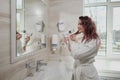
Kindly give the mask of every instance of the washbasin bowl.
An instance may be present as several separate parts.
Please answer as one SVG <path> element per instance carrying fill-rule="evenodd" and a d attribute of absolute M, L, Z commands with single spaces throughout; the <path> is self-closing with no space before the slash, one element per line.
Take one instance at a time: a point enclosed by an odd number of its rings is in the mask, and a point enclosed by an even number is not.
<path fill-rule="evenodd" d="M 43 71 L 37 72 L 33 74 L 35 75 L 31 77 L 27 77 L 26 79 L 23 80 L 70 80 L 72 75 L 72 69 L 67 65 L 66 64 L 64 61 L 49 61 L 48 60 L 47 65 L 44 69 Z"/>

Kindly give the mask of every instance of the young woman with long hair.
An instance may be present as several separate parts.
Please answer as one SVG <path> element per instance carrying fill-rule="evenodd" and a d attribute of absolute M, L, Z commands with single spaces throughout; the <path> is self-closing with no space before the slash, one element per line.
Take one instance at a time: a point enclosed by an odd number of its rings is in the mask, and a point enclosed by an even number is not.
<path fill-rule="evenodd" d="M 98 80 L 98 74 L 96 68 L 94 66 L 95 56 L 97 55 L 100 44 L 100 39 L 98 35 L 96 30 L 96 26 L 94 22 L 90 17 L 86 16 L 80 16 L 78 22 L 78 28 L 77 32 L 71 35 L 70 35 L 69 39 L 65 39 L 65 42 L 68 42 L 65 44 L 67 44 L 70 51 L 75 61 L 74 76 L 74 80 Z M 79 33 L 80 35 L 82 32 L 83 36 L 80 42 L 81 43 L 77 43 L 79 42 L 79 39 L 76 37 Z"/>

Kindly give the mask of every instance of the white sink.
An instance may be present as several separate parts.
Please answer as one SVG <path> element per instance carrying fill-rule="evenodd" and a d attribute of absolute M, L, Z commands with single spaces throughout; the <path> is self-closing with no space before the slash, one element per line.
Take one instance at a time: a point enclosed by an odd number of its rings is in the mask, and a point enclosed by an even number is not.
<path fill-rule="evenodd" d="M 44 76 L 44 71 L 40 71 L 42 72 L 37 72 L 33 75 L 35 76 L 30 77 L 32 76 L 26 78 L 26 79 L 23 80 L 43 80 Z"/>
<path fill-rule="evenodd" d="M 70 65 L 67 65 L 69 64 L 64 61 L 50 61 L 46 64 L 48 65 L 44 68 L 44 71 L 36 72 L 33 77 L 28 77 L 25 79 L 23 80 L 71 80 L 72 73 L 72 69 Z"/>

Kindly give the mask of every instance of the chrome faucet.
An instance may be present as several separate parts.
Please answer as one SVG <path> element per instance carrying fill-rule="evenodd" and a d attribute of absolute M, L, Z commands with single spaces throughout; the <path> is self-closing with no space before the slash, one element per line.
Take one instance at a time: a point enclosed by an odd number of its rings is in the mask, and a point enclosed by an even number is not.
<path fill-rule="evenodd" d="M 36 71 L 37 73 L 40 69 L 39 68 L 44 65 L 47 65 L 47 63 L 41 62 L 44 60 L 38 60 L 37 62 Z"/>
<path fill-rule="evenodd" d="M 28 74 L 28 76 L 33 76 L 36 68 L 36 63 L 33 61 L 29 61 L 31 62 L 27 62 L 26 65 L 27 70 Z"/>

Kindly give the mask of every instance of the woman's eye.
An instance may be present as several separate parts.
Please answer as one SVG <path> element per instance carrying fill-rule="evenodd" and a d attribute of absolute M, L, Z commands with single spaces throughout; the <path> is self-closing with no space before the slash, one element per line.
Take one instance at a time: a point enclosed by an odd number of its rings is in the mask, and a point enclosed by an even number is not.
<path fill-rule="evenodd" d="M 82 25 L 82 23 L 78 23 L 78 25 Z"/>

